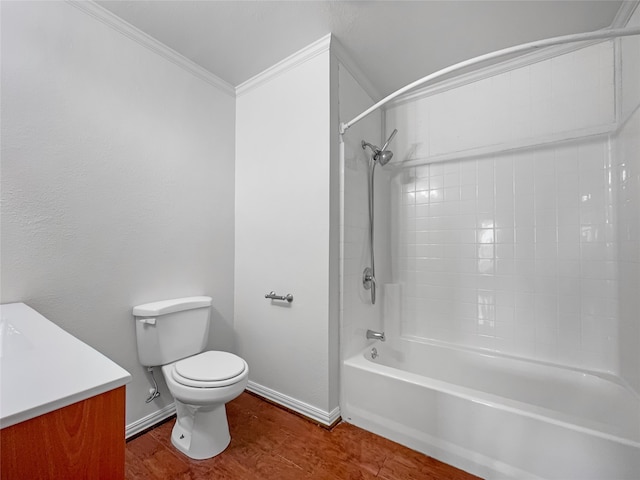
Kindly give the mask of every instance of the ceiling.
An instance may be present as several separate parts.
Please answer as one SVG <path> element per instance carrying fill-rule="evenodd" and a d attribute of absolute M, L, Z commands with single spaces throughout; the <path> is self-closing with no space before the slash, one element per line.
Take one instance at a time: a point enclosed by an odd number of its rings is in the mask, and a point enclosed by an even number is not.
<path fill-rule="evenodd" d="M 614 0 L 562 1 L 491 1 L 485 0 L 405 1 L 177 1 L 126 0 L 122 1 L 97 1 L 100 5 L 211 72 L 232 85 L 237 86 L 328 33 L 333 33 L 367 78 L 378 96 L 384 96 L 415 80 L 454 63 L 509 46 L 554 36 L 600 29 L 610 25 L 622 2 Z"/>

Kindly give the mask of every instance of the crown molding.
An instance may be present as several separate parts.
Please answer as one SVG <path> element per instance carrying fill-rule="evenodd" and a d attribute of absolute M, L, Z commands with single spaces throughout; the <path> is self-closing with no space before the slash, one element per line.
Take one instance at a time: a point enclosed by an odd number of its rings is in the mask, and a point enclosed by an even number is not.
<path fill-rule="evenodd" d="M 626 27 L 629 21 L 633 15 L 636 9 L 640 3 L 640 0 L 627 0 L 623 1 L 616 14 L 609 28 L 613 29 L 618 28 L 622 28 Z"/>
<path fill-rule="evenodd" d="M 65 0 L 71 5 L 88 15 L 96 19 L 153 52 L 157 54 L 195 76 L 217 88 L 223 92 L 231 96 L 235 96 L 235 90 L 233 86 L 184 56 L 132 25 L 96 3 L 92 0 Z"/>
<path fill-rule="evenodd" d="M 329 51 L 331 43 L 331 34 L 327 34 L 318 40 L 289 56 L 239 85 L 235 89 L 236 96 L 240 96 L 277 77 L 296 67 L 322 53 Z"/>
<path fill-rule="evenodd" d="M 376 102 L 383 98 L 378 90 L 369 79 L 367 75 L 361 70 L 353 58 L 349 55 L 344 47 L 334 35 L 331 40 L 331 50 L 338 60 L 375 103 Z"/>

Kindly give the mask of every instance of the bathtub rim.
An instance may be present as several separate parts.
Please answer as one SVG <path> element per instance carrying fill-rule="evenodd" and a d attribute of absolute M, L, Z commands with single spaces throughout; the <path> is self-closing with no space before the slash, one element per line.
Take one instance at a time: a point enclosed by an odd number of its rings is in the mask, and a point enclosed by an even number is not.
<path fill-rule="evenodd" d="M 367 358 L 367 354 L 378 344 L 372 343 L 356 354 L 344 360 L 344 366 L 362 369 L 371 373 L 382 374 L 397 380 L 408 382 L 415 385 L 436 390 L 469 401 L 548 423 L 611 441 L 640 450 L 640 436 L 637 440 L 623 437 L 586 426 L 573 423 L 569 419 L 576 418 L 561 412 L 492 394 L 442 381 L 378 363 Z M 600 377 L 603 381 L 608 381 L 608 379 Z M 551 367 L 560 368 L 556 366 Z"/>
<path fill-rule="evenodd" d="M 625 389 L 633 397 L 640 402 L 640 392 L 636 392 L 626 380 L 612 372 L 603 370 L 587 369 L 576 366 L 537 359 L 537 358 L 514 355 L 487 348 L 477 347 L 469 347 L 449 342 L 404 334 L 400 334 L 397 338 L 397 340 L 391 339 L 390 345 L 396 345 L 398 341 L 402 341 L 446 348 L 479 355 L 502 358 L 517 362 L 523 362 L 538 365 L 555 369 L 566 370 L 585 375 L 596 377 L 601 380 L 615 384 Z M 370 346 L 376 346 L 375 342 L 372 342 Z"/>

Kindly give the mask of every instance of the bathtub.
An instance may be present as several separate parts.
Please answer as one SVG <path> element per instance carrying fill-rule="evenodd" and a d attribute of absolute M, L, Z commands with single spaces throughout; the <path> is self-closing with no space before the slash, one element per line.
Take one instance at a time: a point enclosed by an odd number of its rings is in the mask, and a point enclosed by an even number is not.
<path fill-rule="evenodd" d="M 349 422 L 485 478 L 569 479 L 586 480 L 640 479 L 640 398 L 613 377 L 441 345 L 401 339 L 394 344 L 375 342 L 359 354 L 344 361 L 342 417 Z M 373 346 L 378 356 L 372 358 Z"/>

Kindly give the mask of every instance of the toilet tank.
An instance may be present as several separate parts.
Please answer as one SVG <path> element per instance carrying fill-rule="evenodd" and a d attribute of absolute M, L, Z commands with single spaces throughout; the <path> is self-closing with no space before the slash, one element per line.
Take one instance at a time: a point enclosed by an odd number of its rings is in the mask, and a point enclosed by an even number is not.
<path fill-rule="evenodd" d="M 201 352 L 205 349 L 208 337 L 210 315 L 211 297 L 203 296 L 196 296 L 155 302 L 137 306 L 133 308 L 139 361 L 143 366 L 155 366 L 164 365 Z"/>

